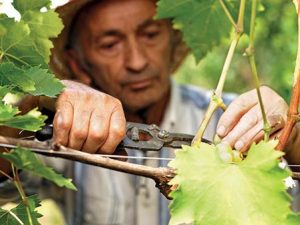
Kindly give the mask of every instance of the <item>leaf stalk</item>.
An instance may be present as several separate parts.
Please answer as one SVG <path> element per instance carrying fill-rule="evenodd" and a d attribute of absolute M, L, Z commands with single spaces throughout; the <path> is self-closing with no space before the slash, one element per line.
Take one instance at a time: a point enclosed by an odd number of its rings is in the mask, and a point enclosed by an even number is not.
<path fill-rule="evenodd" d="M 237 24 L 234 20 L 231 14 L 228 9 L 223 0 L 219 0 L 220 4 L 221 4 L 222 8 L 224 11 L 230 22 L 235 29 L 236 30 L 238 30 Z"/>
<path fill-rule="evenodd" d="M 269 138 L 271 131 L 271 127 L 269 123 L 268 122 L 263 103 L 262 96 L 260 90 L 260 85 L 255 59 L 255 30 L 256 15 L 257 7 L 257 0 L 252 0 L 251 16 L 250 25 L 250 35 L 248 48 L 245 51 L 245 55 L 249 57 L 248 58 L 252 73 L 252 75 L 255 87 L 257 94 L 260 107 L 263 120 L 264 140 L 268 142 Z"/>
<path fill-rule="evenodd" d="M 16 167 L 15 168 L 12 164 L 12 171 L 14 178 L 14 183 L 18 191 L 22 201 L 25 207 L 28 219 L 29 225 L 33 225 L 33 222 L 31 214 L 29 207 L 29 204 L 27 199 L 26 196 L 25 192 L 23 188 L 20 180 L 19 177 Z"/>

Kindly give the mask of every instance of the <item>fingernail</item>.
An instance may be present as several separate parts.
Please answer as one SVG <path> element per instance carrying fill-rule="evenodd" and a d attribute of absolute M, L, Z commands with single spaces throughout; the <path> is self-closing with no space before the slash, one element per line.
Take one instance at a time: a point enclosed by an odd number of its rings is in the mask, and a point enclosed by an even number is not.
<path fill-rule="evenodd" d="M 244 147 L 244 143 L 242 141 L 238 141 L 237 143 L 236 141 L 235 148 L 236 150 L 240 150 Z"/>
<path fill-rule="evenodd" d="M 219 128 L 218 126 L 217 133 L 220 137 L 221 136 L 225 136 L 226 129 L 222 124 Z"/>

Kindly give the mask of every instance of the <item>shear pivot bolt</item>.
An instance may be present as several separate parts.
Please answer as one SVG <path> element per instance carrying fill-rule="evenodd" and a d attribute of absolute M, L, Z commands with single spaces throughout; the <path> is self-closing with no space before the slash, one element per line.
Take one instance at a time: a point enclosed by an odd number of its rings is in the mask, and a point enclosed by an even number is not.
<path fill-rule="evenodd" d="M 161 130 L 160 132 L 159 130 L 158 137 L 162 139 L 163 139 L 168 137 L 169 135 L 169 133 L 165 130 Z"/>

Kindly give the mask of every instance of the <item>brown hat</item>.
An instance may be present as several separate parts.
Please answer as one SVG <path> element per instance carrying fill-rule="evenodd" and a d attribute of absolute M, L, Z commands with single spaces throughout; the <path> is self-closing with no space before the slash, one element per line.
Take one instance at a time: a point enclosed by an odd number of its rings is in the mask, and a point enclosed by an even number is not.
<path fill-rule="evenodd" d="M 69 39 L 69 35 L 73 20 L 81 8 L 89 2 L 98 0 L 71 0 L 64 5 L 57 8 L 56 11 L 59 15 L 63 22 L 64 28 L 60 34 L 57 38 L 53 40 L 54 47 L 52 51 L 51 59 L 49 65 L 51 69 L 56 75 L 58 77 L 62 79 L 72 79 L 72 73 L 68 67 L 68 63 L 66 59 L 66 47 L 68 43 Z M 176 45 L 174 53 L 174 63 L 172 68 L 173 72 L 180 66 L 188 52 L 188 49 L 181 39 L 181 34 L 180 37 Z"/>

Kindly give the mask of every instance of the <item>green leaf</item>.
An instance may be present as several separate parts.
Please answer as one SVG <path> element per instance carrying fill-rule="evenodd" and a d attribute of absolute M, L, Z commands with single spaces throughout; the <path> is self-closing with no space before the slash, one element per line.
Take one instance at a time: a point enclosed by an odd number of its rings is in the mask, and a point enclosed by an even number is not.
<path fill-rule="evenodd" d="M 6 210 L 0 209 L 0 224 L 3 225 L 20 225 L 20 223 L 16 218 L 16 217 L 26 225 L 30 225 L 26 208 L 23 202 L 19 204 L 14 208 L 10 210 Z M 39 221 L 38 223 L 38 217 L 39 219 L 42 215 L 38 213 L 35 209 L 41 206 L 40 201 L 35 194 L 34 196 L 27 197 L 28 207 L 32 220 L 32 224 L 35 225 L 40 225 Z"/>
<path fill-rule="evenodd" d="M 291 199 L 286 192 L 283 180 L 290 175 L 290 171 L 280 169 L 278 165 L 279 161 L 278 158 L 284 154 L 274 150 L 277 142 L 271 141 L 252 145 L 250 150 L 246 159 L 238 163 L 225 163 L 221 159 L 216 147 L 202 143 L 200 149 L 184 146 L 182 150 L 178 151 L 176 155 L 176 159 L 169 164 L 172 167 L 177 170 L 177 174 L 170 184 L 179 186 L 171 195 L 173 201 L 170 206 L 172 216 L 170 223 L 172 225 L 176 224 L 193 223 L 196 225 L 205 225 L 209 224 L 216 225 L 251 225 L 255 224 L 266 225 L 282 225 L 291 211 L 289 207 Z"/>
<path fill-rule="evenodd" d="M 12 63 L 1 63 L 0 66 L 0 85 L 3 86 L 9 86 L 17 88 L 25 92 L 28 92 L 33 91 L 37 88 L 35 88 L 35 83 L 30 78 L 25 75 L 24 70 L 21 69 L 17 67 Z"/>
<path fill-rule="evenodd" d="M 16 92 L 23 92 L 28 93 L 34 95 L 45 95 L 51 97 L 55 97 L 61 91 L 63 87 L 62 83 L 45 69 L 42 69 L 38 66 L 27 68 L 23 67 L 19 68 L 12 63 L 2 63 L 0 66 L 0 86 L 8 86 L 12 88 Z"/>
<path fill-rule="evenodd" d="M 30 66 L 41 65 L 45 68 L 47 68 L 47 64 L 46 60 L 42 57 L 36 49 L 33 41 L 30 37 L 30 29 L 28 25 L 24 21 L 16 22 L 12 19 L 4 15 L 0 15 L 0 23 L 7 31 L 5 35 L 0 35 L 0 53 L 3 54 L 2 61 L 5 62 L 12 62 L 20 66 Z"/>
<path fill-rule="evenodd" d="M 195 57 L 197 62 L 201 59 L 215 46 L 221 43 L 222 40 L 229 37 L 233 27 L 225 13 L 221 5 L 219 0 L 160 0 L 157 5 L 158 5 L 157 13 L 156 17 L 159 19 L 171 19 L 175 28 L 183 32 L 183 38 L 187 45 L 191 50 Z M 224 0 L 224 3 L 236 23 L 237 23 L 240 4 L 240 0 Z M 251 2 L 247 0 L 246 6 L 244 23 L 246 32 L 249 30 L 250 16 Z"/>
<path fill-rule="evenodd" d="M 29 91 L 30 94 L 35 95 L 45 95 L 50 97 L 54 97 L 59 94 L 62 90 L 64 86 L 63 85 L 54 75 L 50 74 L 47 70 L 39 68 L 40 67 L 32 67 L 26 71 L 26 73 L 30 79 L 34 82 L 35 90 L 31 91 Z"/>
<path fill-rule="evenodd" d="M 0 24 L 0 36 L 6 35 L 7 31 L 5 27 Z"/>
<path fill-rule="evenodd" d="M 30 29 L 30 36 L 33 41 L 35 48 L 38 52 L 44 58 L 46 63 L 49 63 L 50 49 L 53 48 L 53 45 L 49 38 L 54 38 L 58 36 L 63 27 L 61 20 L 58 16 L 58 14 L 52 10 L 47 11 L 42 13 L 38 11 L 30 11 L 26 12 L 22 18 L 28 25 Z"/>
<path fill-rule="evenodd" d="M 4 121 L 12 119 L 17 113 L 18 115 L 19 111 L 16 107 L 11 106 L 13 105 L 8 105 L 1 103 L 0 104 L 0 121 Z"/>
<path fill-rule="evenodd" d="M 287 218 L 286 224 L 285 222 L 284 225 L 299 225 L 300 221 L 300 215 L 299 213 L 297 214 L 290 214 Z"/>
<path fill-rule="evenodd" d="M 8 86 L 1 86 L 0 84 L 0 98 L 3 98 L 7 93 L 12 92 L 12 88 Z"/>
<path fill-rule="evenodd" d="M 3 104 L 1 101 L 0 106 L 0 125 L 3 126 L 7 126 L 24 130 L 32 131 L 36 131 L 40 129 L 40 127 L 44 125 L 44 121 L 45 121 L 47 117 L 42 115 L 36 108 L 30 111 L 24 115 L 16 115 L 21 112 L 19 112 L 18 108 L 12 106 L 7 104 Z"/>
<path fill-rule="evenodd" d="M 12 4 L 13 4 L 14 8 L 22 14 L 29 10 L 38 11 L 40 11 L 41 8 L 46 7 L 48 8 L 50 6 L 51 2 L 50 0 L 29 0 L 31 1 L 25 0 L 14 0 Z"/>
<path fill-rule="evenodd" d="M 46 124 L 44 122 L 47 118 L 47 116 L 42 116 L 41 112 L 37 111 L 37 107 L 24 115 L 20 115 L 14 116 L 10 118 L 6 118 L 4 119 L 0 118 L 0 125 L 5 126 L 16 128 L 24 130 L 36 132 L 38 130 L 44 125 Z M 4 113 L 7 117 L 9 112 L 5 111 L 5 110 L 9 109 L 9 108 L 1 106 L 0 110 L 4 110 L 4 112 Z"/>
<path fill-rule="evenodd" d="M 18 65 L 23 66 L 38 66 L 40 65 L 44 68 L 48 68 L 47 65 L 49 61 L 50 51 L 53 45 L 50 39 L 58 36 L 63 27 L 62 22 L 57 13 L 52 10 L 49 10 L 45 12 L 39 12 L 40 6 L 45 5 L 45 1 L 40 1 L 41 3 L 36 5 L 36 7 L 31 2 L 21 0 L 14 2 L 17 8 L 22 11 L 22 18 L 20 22 L 16 22 L 4 15 L 0 15 L 1 30 L 4 30 L 3 34 L 0 33 L 0 43 L 1 41 L 0 52 L 4 62 L 6 61 L 13 62 Z"/>
<path fill-rule="evenodd" d="M 231 25 L 218 0 L 160 0 L 158 3 L 157 17 L 160 19 L 172 18 L 175 27 L 182 31 L 184 40 L 192 51 L 198 61 L 214 46 L 220 43 L 223 38 L 228 37 L 232 29 Z M 229 10 L 233 11 L 233 4 L 227 4 Z M 235 9 L 239 10 L 236 6 Z"/>
<path fill-rule="evenodd" d="M 76 187 L 72 184 L 71 179 L 67 179 L 65 178 L 61 175 L 57 173 L 51 168 L 44 165 L 39 161 L 35 154 L 28 149 L 20 147 L 14 150 L 13 150 L 9 153 L 2 153 L 0 156 L 1 157 L 6 159 L 13 163 L 17 168 L 26 171 L 31 172 L 38 176 L 42 177 L 49 180 L 53 182 L 60 187 L 65 187 L 72 190 L 76 190 Z"/>

